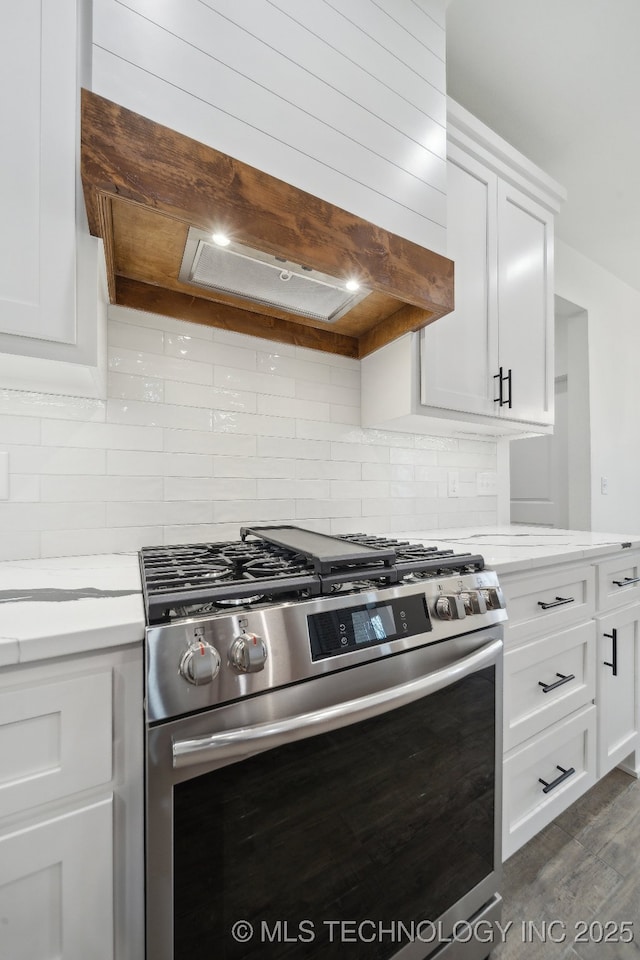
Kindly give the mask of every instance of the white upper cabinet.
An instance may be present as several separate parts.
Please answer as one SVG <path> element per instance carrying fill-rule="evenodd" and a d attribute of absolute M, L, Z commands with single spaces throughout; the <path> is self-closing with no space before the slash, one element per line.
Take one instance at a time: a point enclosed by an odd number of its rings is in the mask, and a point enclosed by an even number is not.
<path fill-rule="evenodd" d="M 488 415 L 495 414 L 493 374 L 497 372 L 498 334 L 496 289 L 497 269 L 496 221 L 497 217 L 497 176 L 455 147 L 450 147 L 448 159 L 448 254 L 455 264 L 455 310 L 422 331 L 421 398 L 424 405 Z"/>
<path fill-rule="evenodd" d="M 421 432 L 473 432 L 498 435 L 518 435 L 548 431 L 553 423 L 553 218 L 564 196 L 563 189 L 459 106 L 449 101 L 448 123 L 447 254 L 455 263 L 455 309 L 451 314 L 362 360 L 362 424 Z"/>
<path fill-rule="evenodd" d="M 88 0 L 59 0 L 50 4 L 38 0 L 4 3 L 0 9 L 0 111 L 3 133 L 3 148 L 0 160 L 0 352 L 0 378 L 4 386 L 27 387 L 73 393 L 96 393 L 95 370 L 98 352 L 97 315 L 98 242 L 79 230 L 83 207 L 77 203 L 78 95 L 80 78 L 89 74 L 82 56 L 90 51 L 89 35 L 90 7 Z"/>

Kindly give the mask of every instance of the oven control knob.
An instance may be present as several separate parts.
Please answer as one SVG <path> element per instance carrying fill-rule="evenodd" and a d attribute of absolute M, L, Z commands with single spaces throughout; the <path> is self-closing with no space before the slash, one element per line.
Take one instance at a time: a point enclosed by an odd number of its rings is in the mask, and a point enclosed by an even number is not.
<path fill-rule="evenodd" d="M 464 601 L 460 595 L 442 595 L 436 600 L 435 609 L 435 613 L 440 619 L 447 620 L 460 619 L 464 618 L 466 614 Z"/>
<path fill-rule="evenodd" d="M 229 658 L 231 664 L 239 673 L 248 673 L 257 672 L 263 669 L 267 658 L 267 648 L 261 637 L 252 633 L 245 632 L 235 639 L 231 647 Z"/>
<path fill-rule="evenodd" d="M 481 592 L 474 591 L 470 591 L 461 595 L 465 606 L 465 611 L 467 615 L 482 614 L 486 613 L 487 609 L 486 601 Z"/>
<path fill-rule="evenodd" d="M 192 642 L 184 653 L 180 661 L 179 672 L 182 677 L 192 684 L 201 685 L 209 683 L 215 678 L 219 671 L 221 660 L 218 651 L 210 644 L 202 639 Z"/>
<path fill-rule="evenodd" d="M 488 588 L 479 591 L 485 602 L 488 610 L 501 609 L 505 607 L 504 597 L 500 588 Z"/>

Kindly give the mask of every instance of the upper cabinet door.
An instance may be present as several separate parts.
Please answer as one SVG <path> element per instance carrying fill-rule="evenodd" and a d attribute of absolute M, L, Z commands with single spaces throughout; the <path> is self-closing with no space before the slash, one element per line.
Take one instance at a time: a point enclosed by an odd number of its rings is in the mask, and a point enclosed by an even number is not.
<path fill-rule="evenodd" d="M 1 332 L 24 337 L 71 343 L 75 341 L 75 203 L 77 71 L 76 47 L 77 29 L 77 0 L 44 3 L 39 0 L 3 4 L 0 14 L 0 114 L 2 118 L 3 142 L 0 184 L 0 276 Z"/>
<path fill-rule="evenodd" d="M 422 331 L 421 400 L 424 405 L 493 416 L 498 412 L 494 397 L 494 375 L 498 373 L 498 350 L 496 296 L 497 252 L 496 223 L 497 199 L 497 178 L 494 173 L 453 145 L 448 151 L 448 256 L 455 262 L 455 310 Z"/>
<path fill-rule="evenodd" d="M 553 335 L 553 217 L 547 210 L 507 183 L 500 181 L 498 185 L 498 283 L 499 363 L 507 380 L 503 381 L 503 396 L 512 403 L 501 406 L 501 415 L 510 419 L 545 424 L 553 424 Z"/>

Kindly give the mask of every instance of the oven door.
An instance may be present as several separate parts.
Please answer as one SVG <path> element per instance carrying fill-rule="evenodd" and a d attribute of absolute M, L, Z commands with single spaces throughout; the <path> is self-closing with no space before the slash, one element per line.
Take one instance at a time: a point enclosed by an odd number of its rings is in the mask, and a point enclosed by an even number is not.
<path fill-rule="evenodd" d="M 456 922 L 480 916 L 500 887 L 501 640 L 499 627 L 404 653 L 150 728 L 147 746 L 147 959 L 157 960 L 249 960 L 253 958 L 378 960 L 424 958 L 450 938 Z M 485 942 L 453 956 L 486 956 L 491 947 Z"/>

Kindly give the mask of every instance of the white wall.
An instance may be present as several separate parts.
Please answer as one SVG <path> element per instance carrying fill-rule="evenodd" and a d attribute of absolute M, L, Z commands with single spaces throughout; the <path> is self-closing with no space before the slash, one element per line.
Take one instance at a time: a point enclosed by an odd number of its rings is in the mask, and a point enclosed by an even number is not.
<path fill-rule="evenodd" d="M 446 129 L 444 0 L 317 0 L 162 0 L 94 0 L 93 91 L 439 253 L 446 249 Z"/>
<path fill-rule="evenodd" d="M 638 494 L 640 469 L 640 293 L 561 241 L 556 241 L 555 293 L 587 310 L 588 320 L 589 368 L 591 435 L 591 499 L 592 529 L 596 531 L 630 533 L 640 532 L 640 498 Z M 609 493 L 603 496 L 600 491 L 601 476 L 607 476 Z"/>
<path fill-rule="evenodd" d="M 283 520 L 331 533 L 404 531 L 496 523 L 496 497 L 476 497 L 476 473 L 496 470 L 496 443 L 429 437 L 360 428 L 359 361 L 115 307 L 109 322 L 109 393 L 106 401 L 0 389 L 0 449 L 9 451 L 10 499 L 0 503 L 0 560 L 132 550 L 147 544 L 238 538 L 240 524 Z M 447 497 L 447 470 L 459 471 L 461 497 Z"/>

